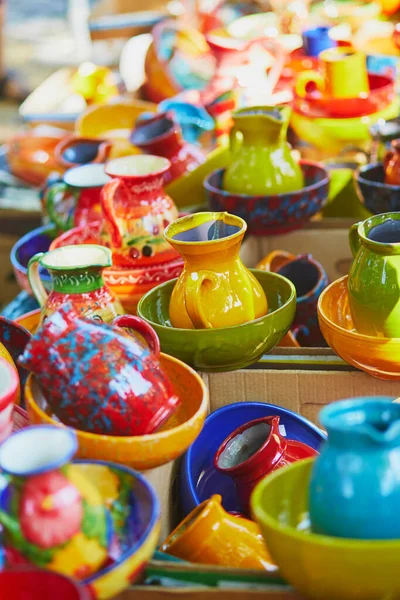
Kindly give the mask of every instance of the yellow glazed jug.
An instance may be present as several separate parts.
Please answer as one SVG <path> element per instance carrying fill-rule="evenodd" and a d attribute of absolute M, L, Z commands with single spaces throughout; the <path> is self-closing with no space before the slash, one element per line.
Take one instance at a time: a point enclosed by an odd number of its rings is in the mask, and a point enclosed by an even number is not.
<path fill-rule="evenodd" d="M 244 266 L 239 256 L 239 251 L 247 226 L 246 222 L 242 219 L 224 212 L 204 212 L 183 217 L 170 224 L 165 231 L 165 238 L 184 258 L 184 269 L 175 286 L 171 296 L 169 311 L 172 327 L 191 329 L 219 328 L 237 325 L 251 321 L 265 315 L 268 309 L 266 296 L 260 284 L 250 271 Z"/>

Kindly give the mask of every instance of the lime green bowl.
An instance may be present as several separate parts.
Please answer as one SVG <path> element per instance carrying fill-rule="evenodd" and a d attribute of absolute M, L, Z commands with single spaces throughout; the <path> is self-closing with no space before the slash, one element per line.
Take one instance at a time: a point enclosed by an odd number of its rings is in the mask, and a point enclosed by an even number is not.
<path fill-rule="evenodd" d="M 267 546 L 283 577 L 305 598 L 316 600 L 393 600 L 400 598 L 400 540 L 382 541 L 356 540 L 331 537 L 310 533 L 308 514 L 308 490 L 314 458 L 294 463 L 268 476 L 257 485 L 251 498 L 251 508 L 253 516 L 260 526 Z"/>
<path fill-rule="evenodd" d="M 176 279 L 157 286 L 143 296 L 138 305 L 137 314 L 151 325 L 159 336 L 162 351 L 181 360 L 195 369 L 210 372 L 236 370 L 254 363 L 278 344 L 290 328 L 295 314 L 296 306 L 296 294 L 294 285 L 287 279 L 277 274 L 256 270 L 251 270 L 262 286 L 267 297 L 269 310 L 268 314 L 253 321 L 241 325 L 216 329 L 180 329 L 172 327 L 169 318 L 169 303 Z"/>

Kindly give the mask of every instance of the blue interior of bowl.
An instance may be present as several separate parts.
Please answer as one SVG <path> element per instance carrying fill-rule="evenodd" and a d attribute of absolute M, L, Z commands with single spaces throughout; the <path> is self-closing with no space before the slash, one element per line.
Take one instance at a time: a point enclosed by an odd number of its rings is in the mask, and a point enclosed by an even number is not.
<path fill-rule="evenodd" d="M 245 402 L 232 404 L 218 409 L 207 417 L 202 431 L 183 458 L 180 471 L 180 491 L 183 510 L 187 514 L 202 502 L 214 494 L 221 494 L 224 508 L 231 512 L 240 512 L 240 507 L 234 483 L 229 477 L 218 472 L 213 465 L 215 454 L 221 444 L 235 429 L 252 420 L 267 416 L 276 415 L 280 417 L 280 425 L 284 426 L 287 438 L 302 442 L 317 450 L 326 438 L 325 434 L 315 425 L 303 417 L 287 409 L 270 404 L 255 402 Z"/>
<path fill-rule="evenodd" d="M 55 227 L 51 225 L 46 225 L 35 229 L 20 238 L 13 247 L 10 256 L 11 261 L 15 269 L 27 275 L 27 269 L 29 261 L 34 255 L 40 252 L 47 252 L 52 242 L 58 233 Z M 39 272 L 42 280 L 50 285 L 51 280 L 48 271 L 40 267 Z"/>

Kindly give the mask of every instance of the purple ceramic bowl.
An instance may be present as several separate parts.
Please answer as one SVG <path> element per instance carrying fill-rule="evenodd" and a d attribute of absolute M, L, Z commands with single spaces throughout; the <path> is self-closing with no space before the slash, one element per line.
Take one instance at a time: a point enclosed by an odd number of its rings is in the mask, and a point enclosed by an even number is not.
<path fill-rule="evenodd" d="M 305 187 L 296 192 L 272 195 L 254 196 L 243 194 L 232 194 L 222 189 L 223 169 L 215 171 L 204 180 L 204 186 L 207 196 L 209 208 L 213 211 L 226 211 L 242 218 L 247 222 L 249 234 L 258 235 L 271 235 L 285 233 L 302 227 L 307 221 L 324 207 L 328 199 L 329 177 L 327 170 L 317 163 L 308 161 L 299 161 L 304 175 Z"/>

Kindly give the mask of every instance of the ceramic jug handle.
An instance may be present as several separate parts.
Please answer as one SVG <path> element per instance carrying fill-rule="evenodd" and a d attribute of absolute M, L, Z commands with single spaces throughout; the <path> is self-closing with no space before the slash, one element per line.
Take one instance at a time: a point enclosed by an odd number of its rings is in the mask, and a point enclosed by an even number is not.
<path fill-rule="evenodd" d="M 31 258 L 28 264 L 28 277 L 31 288 L 40 306 L 44 307 L 47 301 L 48 295 L 41 280 L 39 273 L 40 259 L 46 254 L 42 252 L 43 253 L 38 253 Z"/>
<path fill-rule="evenodd" d="M 201 287 L 207 281 L 218 284 L 218 278 L 212 271 L 204 270 L 198 272 L 198 277 L 195 279 L 189 276 L 186 282 L 185 293 L 185 302 L 188 315 L 193 324 L 196 329 L 209 329 L 213 327 L 206 317 L 203 310 L 202 304 Z"/>
<path fill-rule="evenodd" d="M 360 238 L 358 232 L 358 228 L 360 224 L 360 222 L 354 224 L 350 227 L 349 234 L 349 243 L 351 251 L 353 255 L 353 257 L 355 257 L 361 245 Z"/>
<path fill-rule="evenodd" d="M 314 84 L 315 88 L 321 93 L 324 93 L 325 83 L 324 79 L 322 75 L 316 71 L 310 70 L 306 70 L 299 74 L 296 79 L 295 86 L 295 92 L 298 96 L 302 98 L 306 98 L 309 94 L 307 89 L 310 84 Z"/>
<path fill-rule="evenodd" d="M 256 268 L 267 271 L 277 272 L 286 264 L 296 258 L 295 255 L 285 251 L 276 250 L 271 252 L 265 257 L 257 264 Z"/>
<path fill-rule="evenodd" d="M 131 329 L 137 332 L 144 338 L 152 353 L 158 357 L 160 353 L 160 343 L 157 335 L 153 328 L 145 321 L 139 317 L 132 315 L 122 315 L 115 318 L 112 324 L 119 327 Z"/>
<path fill-rule="evenodd" d="M 118 178 L 115 178 L 105 184 L 102 189 L 100 197 L 103 216 L 107 223 L 108 224 L 113 246 L 119 248 L 122 246 L 123 235 L 119 228 L 119 227 L 114 206 L 114 198 L 117 191 L 123 184 L 122 180 Z"/>
<path fill-rule="evenodd" d="M 76 198 L 68 189 L 68 185 L 63 182 L 54 182 L 45 193 L 45 205 L 47 213 L 50 219 L 57 227 L 63 231 L 66 231 L 70 229 L 74 226 L 74 218 L 73 214 L 76 203 Z M 57 208 L 62 206 L 64 203 L 66 206 L 67 217 L 63 218 Z M 73 199 L 73 207 L 68 207 L 67 203 Z"/>

